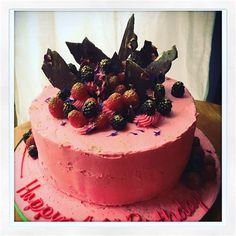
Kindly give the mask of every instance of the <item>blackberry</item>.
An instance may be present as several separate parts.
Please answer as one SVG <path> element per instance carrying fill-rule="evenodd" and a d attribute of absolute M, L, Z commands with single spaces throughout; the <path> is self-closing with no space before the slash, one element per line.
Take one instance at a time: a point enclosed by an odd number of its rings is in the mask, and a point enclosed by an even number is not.
<path fill-rule="evenodd" d="M 168 115 L 171 111 L 172 106 L 172 102 L 168 99 L 164 99 L 160 101 L 157 103 L 157 111 L 162 115 Z"/>
<path fill-rule="evenodd" d="M 32 130 L 30 128 L 29 131 L 23 134 L 23 139 L 25 143 L 26 141 L 30 136 L 32 134 Z"/>
<path fill-rule="evenodd" d="M 171 94 L 175 97 L 179 98 L 183 97 L 185 90 L 184 84 L 180 81 L 178 81 L 174 83 L 171 90 Z"/>
<path fill-rule="evenodd" d="M 74 64 L 70 63 L 68 65 L 70 71 L 75 75 L 77 75 L 78 72 L 76 66 Z"/>
<path fill-rule="evenodd" d="M 111 120 L 111 125 L 113 128 L 113 129 L 117 130 L 121 130 L 125 129 L 127 123 L 124 117 L 118 114 L 116 116 L 115 114 Z"/>
<path fill-rule="evenodd" d="M 61 100 L 66 101 L 67 99 L 71 94 L 70 90 L 68 88 L 64 88 L 64 89 L 59 91 L 57 95 Z"/>
<path fill-rule="evenodd" d="M 112 64 L 110 59 L 102 59 L 100 62 L 100 66 L 105 73 L 106 74 L 110 73 L 112 70 Z"/>
<path fill-rule="evenodd" d="M 34 145 L 30 145 L 28 148 L 28 152 L 31 158 L 32 157 L 34 160 L 38 158 L 38 151 L 36 146 Z"/>
<path fill-rule="evenodd" d="M 73 110 L 76 110 L 76 107 L 70 103 L 69 102 L 65 102 L 64 105 L 63 109 L 64 117 L 67 118 L 69 113 Z"/>
<path fill-rule="evenodd" d="M 158 83 L 162 84 L 165 80 L 165 74 L 161 73 L 160 73 L 157 79 L 157 83 Z"/>
<path fill-rule="evenodd" d="M 161 100 L 165 97 L 165 89 L 163 85 L 158 83 L 157 83 L 155 87 L 155 96 L 156 100 L 160 101 Z"/>
<path fill-rule="evenodd" d="M 128 122 L 132 123 L 135 117 L 136 116 L 135 111 L 133 107 L 133 106 L 130 105 L 130 106 L 124 109 L 123 108 L 122 115 L 127 121 Z"/>
<path fill-rule="evenodd" d="M 82 110 L 85 117 L 90 118 L 96 116 L 98 112 L 97 104 L 93 101 L 87 101 L 89 102 L 85 102 L 85 104 L 83 106 Z"/>
<path fill-rule="evenodd" d="M 149 115 L 153 115 L 155 112 L 155 102 L 153 100 L 149 99 L 145 101 L 141 106 L 141 113 L 143 113 Z"/>
<path fill-rule="evenodd" d="M 90 82 L 94 80 L 94 70 L 89 66 L 85 65 L 81 68 L 80 73 L 80 75 L 82 82 Z"/>

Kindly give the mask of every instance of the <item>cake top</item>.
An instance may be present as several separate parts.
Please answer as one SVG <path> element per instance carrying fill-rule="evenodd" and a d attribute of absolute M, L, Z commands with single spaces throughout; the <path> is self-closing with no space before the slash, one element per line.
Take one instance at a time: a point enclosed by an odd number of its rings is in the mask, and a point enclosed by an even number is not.
<path fill-rule="evenodd" d="M 165 86 L 162 84 L 165 80 L 165 74 L 169 71 L 172 61 L 177 58 L 177 50 L 175 46 L 159 55 L 157 48 L 149 41 L 145 40 L 142 48 L 138 51 L 138 38 L 134 31 L 134 15 L 132 15 L 127 24 L 118 54 L 115 52 L 111 58 L 104 54 L 101 49 L 97 48 L 87 37 L 80 43 L 66 42 L 69 49 L 75 60 L 79 65 L 79 69 L 73 64 L 67 64 L 59 54 L 55 51 L 48 49 L 43 62 L 42 69 L 52 85 L 60 90 L 56 96 L 51 98 L 49 102 L 48 108 L 52 116 L 58 119 L 68 119 L 72 126 L 79 129 L 81 134 L 88 134 L 95 130 L 103 130 L 109 128 L 116 130 L 125 130 L 127 127 L 127 123 L 133 123 L 140 127 L 155 127 L 159 121 L 161 116 L 169 116 L 172 109 L 172 101 L 166 97 Z M 185 90 L 183 83 L 179 81 L 173 85 L 171 92 L 172 96 L 180 98 L 184 96 Z"/>

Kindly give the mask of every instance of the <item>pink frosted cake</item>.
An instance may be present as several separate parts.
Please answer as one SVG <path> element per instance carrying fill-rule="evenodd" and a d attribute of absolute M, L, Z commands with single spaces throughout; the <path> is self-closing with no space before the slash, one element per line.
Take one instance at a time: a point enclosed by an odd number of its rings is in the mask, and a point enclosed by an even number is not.
<path fill-rule="evenodd" d="M 143 48 L 138 52 L 137 47 L 137 36 L 133 33 L 134 23 L 134 15 L 129 20 L 118 55 L 115 52 L 112 58 L 108 57 L 86 38 L 82 43 L 66 43 L 70 51 L 80 65 L 79 71 L 72 63 L 67 65 L 57 52 L 48 49 L 42 68 L 52 85 L 46 86 L 30 107 L 30 118 L 32 130 L 24 135 L 25 144 L 21 144 L 15 156 L 22 156 L 21 162 L 16 158 L 16 170 L 20 170 L 20 181 L 19 176 L 15 178 L 17 188 L 16 197 L 19 212 L 26 211 L 28 219 L 35 220 L 69 221 L 74 220 L 81 221 L 81 217 L 78 212 L 83 215 L 83 219 L 100 221 L 112 216 L 122 221 L 142 217 L 149 221 L 157 221 L 161 218 L 154 214 L 154 209 L 161 204 L 166 204 L 170 210 L 173 197 L 183 194 L 194 196 L 195 201 L 194 210 L 189 213 L 185 208 L 185 218 L 178 208 L 179 217 L 166 214 L 165 219 L 181 221 L 186 220 L 188 215 L 191 220 L 198 220 L 204 215 L 208 208 L 207 204 L 212 204 L 216 196 L 219 184 L 219 168 L 214 149 L 207 141 L 202 143 L 204 136 L 200 133 L 196 138 L 196 110 L 192 96 L 180 81 L 176 81 L 165 76 L 171 66 L 172 61 L 177 58 L 177 50 L 175 46 L 159 55 L 155 46 L 149 41 L 145 41 Z M 64 207 L 60 209 L 66 217 L 58 217 L 53 212 L 53 208 L 44 207 L 42 201 L 42 195 L 55 207 L 60 208 L 59 203 L 63 199 Z M 39 186 L 32 187 L 39 179 L 44 183 L 46 195 L 42 190 L 40 199 L 34 200 L 35 196 L 34 192 Z M 202 190 L 207 182 L 213 194 L 209 195 Z M 24 157 L 27 155 L 32 156 L 31 162 Z M 140 214 L 130 213 L 130 209 L 134 209 Z M 30 206 L 23 208 L 24 202 L 28 202 Z M 38 214 L 28 213 L 30 209 Z M 34 175 L 35 181 L 29 181 Z M 204 195 L 206 202 L 201 199 Z M 206 153 L 211 151 L 211 156 Z"/>

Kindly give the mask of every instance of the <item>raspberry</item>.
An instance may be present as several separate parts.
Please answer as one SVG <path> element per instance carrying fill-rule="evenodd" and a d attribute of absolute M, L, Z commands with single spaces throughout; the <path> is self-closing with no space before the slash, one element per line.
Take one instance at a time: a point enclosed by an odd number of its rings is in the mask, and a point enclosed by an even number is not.
<path fill-rule="evenodd" d="M 149 115 L 154 115 L 155 111 L 155 102 L 153 100 L 149 99 L 147 100 L 142 104 L 141 109 L 140 107 L 141 113 L 143 113 Z"/>
<path fill-rule="evenodd" d="M 93 117 L 97 115 L 98 111 L 97 103 L 94 101 L 88 100 L 90 101 L 86 101 L 83 106 L 82 109 L 83 113 L 85 117 L 89 118 Z"/>
<path fill-rule="evenodd" d="M 85 100 L 89 97 L 88 92 L 85 85 L 82 83 L 77 82 L 77 83 L 74 84 L 71 90 L 71 95 L 74 99 L 78 100 L 76 99 L 81 100 Z"/>
<path fill-rule="evenodd" d="M 124 105 L 124 101 L 122 95 L 118 93 L 114 93 L 110 95 L 106 101 L 106 105 L 108 109 L 113 110 L 111 111 L 119 112 L 123 109 Z"/>
<path fill-rule="evenodd" d="M 126 123 L 127 125 L 125 118 L 120 115 L 114 115 L 112 119 L 111 118 L 111 123 L 112 127 L 116 130 L 122 130 L 126 127 Z"/>
<path fill-rule="evenodd" d="M 52 97 L 54 98 L 51 98 L 48 105 L 49 111 L 52 115 L 53 117 L 57 118 L 61 119 L 59 118 L 64 118 L 63 107 L 64 107 L 64 103 L 61 99 L 57 97 Z"/>
<path fill-rule="evenodd" d="M 68 119 L 71 125 L 76 128 L 80 128 L 87 124 L 88 122 L 86 118 L 83 114 L 82 112 L 75 110 L 71 111 L 68 115 Z"/>
<path fill-rule="evenodd" d="M 63 110 L 64 116 L 66 119 L 70 111 L 71 112 L 72 110 L 76 110 L 76 107 L 70 103 L 69 102 L 65 102 L 64 105 Z"/>
<path fill-rule="evenodd" d="M 64 89 L 59 91 L 57 95 L 61 100 L 65 101 L 70 95 L 71 94 L 69 89 L 65 88 Z"/>
<path fill-rule="evenodd" d="M 136 90 L 131 89 L 126 91 L 125 91 L 123 95 L 123 98 L 126 105 L 135 107 L 139 105 L 139 99 L 138 94 L 134 91 Z"/>
<path fill-rule="evenodd" d="M 165 89 L 163 85 L 161 84 L 156 84 L 155 89 L 155 97 L 158 101 L 162 100 L 165 96 Z"/>
<path fill-rule="evenodd" d="M 33 136 L 32 133 L 26 141 L 26 146 L 28 147 L 35 144 L 35 141 Z"/>
<path fill-rule="evenodd" d="M 23 134 L 23 139 L 26 144 L 27 139 L 29 138 L 32 133 L 31 129 L 29 129 L 29 131 Z"/>
<path fill-rule="evenodd" d="M 182 82 L 178 81 L 177 82 L 176 81 L 172 87 L 171 92 L 171 94 L 175 97 L 179 98 L 183 97 L 185 90 L 184 84 Z"/>
<path fill-rule="evenodd" d="M 111 72 L 112 68 L 112 64 L 110 59 L 102 59 L 100 62 L 100 66 L 104 72 L 105 74 L 109 74 Z"/>
<path fill-rule="evenodd" d="M 38 158 L 38 151 L 36 146 L 34 145 L 30 145 L 28 148 L 28 152 L 31 158 L 32 157 L 34 160 Z"/>
<path fill-rule="evenodd" d="M 172 106 L 172 102 L 168 99 L 164 99 L 160 101 L 157 103 L 157 111 L 162 115 L 168 115 L 171 111 Z"/>
<path fill-rule="evenodd" d="M 95 124 L 96 122 L 96 128 L 100 130 L 103 130 L 104 129 L 108 126 L 109 122 L 109 121 L 108 117 L 106 113 L 100 113 L 96 119 Z"/>
<path fill-rule="evenodd" d="M 117 86 L 114 91 L 117 93 L 120 93 L 121 95 L 125 93 L 124 92 L 128 89 L 124 86 L 126 85 L 121 84 Z"/>
<path fill-rule="evenodd" d="M 94 71 L 90 66 L 86 65 L 84 65 L 80 70 L 80 75 L 82 82 L 89 82 L 94 80 Z"/>

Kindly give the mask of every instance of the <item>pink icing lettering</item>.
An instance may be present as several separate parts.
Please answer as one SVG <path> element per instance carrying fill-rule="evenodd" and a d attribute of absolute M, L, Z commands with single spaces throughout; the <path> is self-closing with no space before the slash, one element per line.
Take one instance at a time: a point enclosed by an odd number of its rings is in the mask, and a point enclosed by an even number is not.
<path fill-rule="evenodd" d="M 30 204 L 23 209 L 26 211 L 30 209 L 33 211 L 37 212 L 43 209 L 42 208 L 42 207 L 44 204 L 43 200 L 40 198 L 35 200 L 31 202 L 30 203 Z"/>
<path fill-rule="evenodd" d="M 22 198 L 23 198 L 23 197 L 31 192 L 32 192 L 36 189 L 40 187 L 41 185 L 39 184 L 31 188 L 28 188 L 32 185 L 34 184 L 38 181 L 37 179 L 33 181 L 24 187 L 16 191 L 16 193 L 21 193 L 23 191 L 27 191 L 19 196 Z"/>
<path fill-rule="evenodd" d="M 23 198 L 24 201 L 32 202 L 30 201 L 36 196 L 35 193 L 29 192 L 25 194 Z"/>
<path fill-rule="evenodd" d="M 53 208 L 47 205 L 42 209 L 41 210 L 41 211 L 34 216 L 35 219 L 39 219 L 41 217 L 45 219 L 51 219 L 53 212 Z"/>

